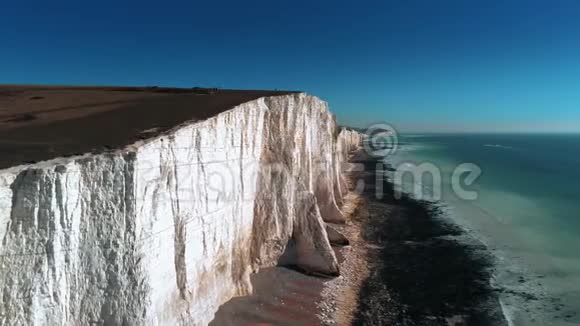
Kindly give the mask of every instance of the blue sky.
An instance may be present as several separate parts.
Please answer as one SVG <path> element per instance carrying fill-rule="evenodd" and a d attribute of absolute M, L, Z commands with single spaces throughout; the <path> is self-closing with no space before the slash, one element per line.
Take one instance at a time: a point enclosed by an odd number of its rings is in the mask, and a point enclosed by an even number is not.
<path fill-rule="evenodd" d="M 138 1 L 96 1 L 15 1 L 0 3 L 0 83 L 50 84 L 212 86 L 227 88 L 303 90 L 327 100 L 341 123 L 360 126 L 384 120 L 405 131 L 580 131 L 580 2 L 572 0 L 550 1 L 519 0 L 359 1 Z"/>

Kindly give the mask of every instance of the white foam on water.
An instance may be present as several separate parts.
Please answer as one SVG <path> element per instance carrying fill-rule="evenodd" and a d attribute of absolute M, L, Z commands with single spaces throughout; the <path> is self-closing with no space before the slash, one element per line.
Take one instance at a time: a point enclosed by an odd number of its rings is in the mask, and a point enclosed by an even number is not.
<path fill-rule="evenodd" d="M 514 326 L 513 320 L 514 318 L 512 309 L 506 306 L 502 299 L 500 298 L 499 300 L 500 306 L 502 310 L 503 315 L 508 324 L 508 326 Z"/>
<path fill-rule="evenodd" d="M 491 287 L 498 290 L 499 302 L 503 315 L 510 326 L 545 325 L 573 325 L 563 319 L 557 319 L 552 308 L 557 302 L 550 299 L 557 299 L 542 282 L 537 282 L 536 276 L 540 273 L 556 270 L 549 255 L 532 251 L 517 239 L 518 237 L 507 221 L 502 221 L 474 203 L 465 202 L 458 199 L 452 200 L 448 197 L 440 201 L 432 200 L 433 191 L 429 186 L 425 185 L 419 180 L 414 180 L 410 183 L 395 183 L 393 178 L 394 172 L 385 173 L 388 180 L 393 183 L 395 190 L 403 192 L 411 198 L 425 200 L 442 211 L 439 217 L 458 226 L 465 231 L 465 236 L 456 237 L 458 241 L 473 243 L 473 241 L 483 244 L 487 248 L 494 258 L 494 272 L 490 281 Z M 410 190 L 417 186 L 424 191 L 418 196 Z M 534 266 L 545 266 L 545 270 L 537 271 Z M 392 160 L 388 161 L 394 165 Z"/>

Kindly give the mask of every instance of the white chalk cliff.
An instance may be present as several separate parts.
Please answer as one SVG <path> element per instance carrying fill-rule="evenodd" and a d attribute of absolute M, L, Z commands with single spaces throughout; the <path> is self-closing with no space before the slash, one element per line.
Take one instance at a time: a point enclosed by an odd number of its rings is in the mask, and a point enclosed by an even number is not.
<path fill-rule="evenodd" d="M 340 272 L 327 235 L 335 232 L 324 222 L 344 222 L 339 206 L 346 191 L 341 169 L 348 153 L 360 144 L 360 134 L 344 130 L 340 133 L 325 102 L 304 93 L 256 99 L 240 105 L 206 120 L 186 122 L 166 133 L 116 151 L 65 158 L 0 170 L 0 325 L 206 325 L 221 304 L 233 297 L 251 293 L 250 274 L 283 261 L 313 272 L 335 275 Z"/>

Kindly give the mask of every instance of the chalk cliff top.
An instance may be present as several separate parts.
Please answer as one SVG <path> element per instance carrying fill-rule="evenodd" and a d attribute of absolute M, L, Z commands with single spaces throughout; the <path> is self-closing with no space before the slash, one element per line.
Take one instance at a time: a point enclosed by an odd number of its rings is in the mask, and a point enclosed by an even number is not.
<path fill-rule="evenodd" d="M 26 163 L 89 152 L 120 148 L 141 139 L 148 138 L 168 130 L 186 121 L 206 119 L 242 103 L 266 96 L 283 95 L 293 92 L 283 91 L 224 90 L 197 88 L 125 87 L 85 87 L 0 85 L 0 169 Z"/>

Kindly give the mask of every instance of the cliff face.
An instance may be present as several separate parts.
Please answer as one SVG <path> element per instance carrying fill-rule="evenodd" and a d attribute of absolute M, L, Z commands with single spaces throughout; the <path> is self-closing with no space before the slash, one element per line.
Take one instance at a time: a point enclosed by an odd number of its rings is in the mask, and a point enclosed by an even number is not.
<path fill-rule="evenodd" d="M 346 130 L 338 134 L 333 116 L 329 113 L 326 103 L 304 93 L 256 99 L 201 122 L 185 123 L 165 134 L 113 152 L 87 155 L 0 170 L 0 290 L 0 324 L 70 325 L 107 324 L 208 324 L 219 305 L 233 297 L 251 292 L 249 275 L 263 267 L 283 263 L 297 265 L 306 270 L 333 275 L 338 273 L 338 265 L 327 236 L 336 234 L 324 221 L 338 222 L 345 221 L 339 208 L 346 188 L 341 174 L 341 165 L 360 141 L 358 134 Z"/>

